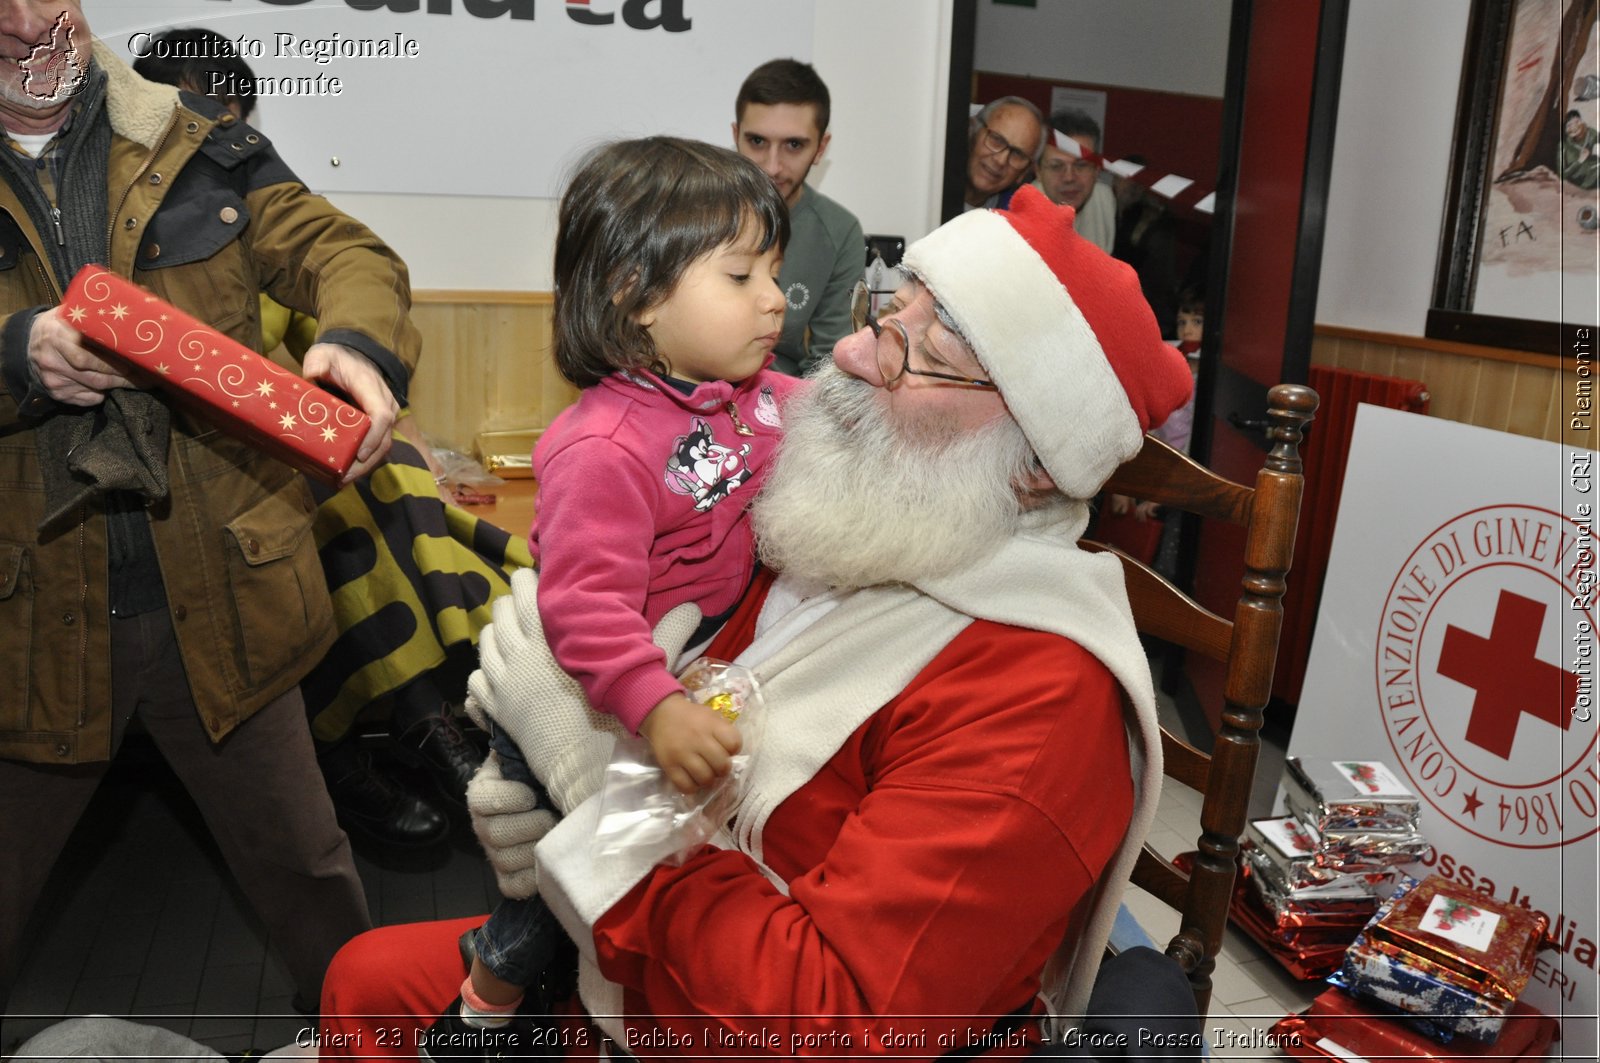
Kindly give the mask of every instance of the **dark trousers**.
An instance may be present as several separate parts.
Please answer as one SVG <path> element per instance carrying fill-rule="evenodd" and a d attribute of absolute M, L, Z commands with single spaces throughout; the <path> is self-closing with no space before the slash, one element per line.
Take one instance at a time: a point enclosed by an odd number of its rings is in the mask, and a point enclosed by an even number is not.
<path fill-rule="evenodd" d="M 305 1001 L 317 1002 L 327 963 L 343 943 L 372 925 L 347 836 L 336 824 L 332 805 L 315 760 L 301 696 L 296 688 L 276 699 L 214 745 L 193 704 L 167 611 L 162 610 L 112 622 L 114 750 L 119 747 L 124 726 L 136 714 L 199 808 L 232 873 L 266 927 Z M 0 990 L 16 977 L 24 928 L 52 868 L 107 769 L 105 762 L 62 767 L 0 761 Z"/>
<path fill-rule="evenodd" d="M 536 895 L 525 899 L 502 898 L 473 938 L 473 953 L 494 976 L 506 982 L 527 988 L 536 986 L 541 975 L 550 968 L 566 935 L 556 918 L 541 897 Z M 494 726 L 491 730 L 490 747 L 499 758 L 503 779 L 529 785 L 544 794 L 521 751 L 507 733 Z M 552 807 L 547 797 L 541 796 L 541 804 Z"/>

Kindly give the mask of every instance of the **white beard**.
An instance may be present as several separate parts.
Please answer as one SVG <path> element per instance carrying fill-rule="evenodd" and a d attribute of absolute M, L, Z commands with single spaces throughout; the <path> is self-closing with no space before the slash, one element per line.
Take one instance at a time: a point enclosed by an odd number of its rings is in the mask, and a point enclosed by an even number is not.
<path fill-rule="evenodd" d="M 771 472 L 751 510 L 761 561 L 782 573 L 831 586 L 853 588 L 896 582 L 912 584 L 963 568 L 991 553 L 1016 533 L 1022 518 L 1018 486 L 1034 468 L 1032 449 L 1013 419 L 1004 415 L 974 433 L 937 419 L 900 424 L 888 417 L 880 390 L 827 364 L 813 375 L 814 388 L 796 397 L 784 408 L 785 435 Z"/>

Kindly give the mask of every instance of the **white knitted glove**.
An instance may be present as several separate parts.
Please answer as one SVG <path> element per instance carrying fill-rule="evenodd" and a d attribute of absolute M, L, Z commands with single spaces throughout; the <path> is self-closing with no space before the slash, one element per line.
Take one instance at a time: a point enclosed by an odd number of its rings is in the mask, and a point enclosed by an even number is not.
<path fill-rule="evenodd" d="M 469 783 L 466 796 L 473 828 L 494 870 L 500 891 L 506 898 L 525 899 L 539 892 L 535 863 L 535 846 L 557 822 L 554 812 L 539 806 L 533 789 L 524 783 L 503 779 L 499 756 L 492 751 Z"/>
<path fill-rule="evenodd" d="M 555 662 L 544 637 L 537 606 L 537 575 L 523 568 L 512 575 L 511 592 L 494 601 L 493 622 L 479 634 L 480 668 L 469 678 L 467 712 L 481 724 L 488 717 L 518 745 L 531 769 L 563 816 L 599 789 L 616 738 L 626 731 L 614 717 L 591 710 L 581 687 Z M 701 620 L 700 609 L 691 603 L 676 607 L 657 626 L 652 638 L 666 653 L 668 663 L 674 662 Z"/>

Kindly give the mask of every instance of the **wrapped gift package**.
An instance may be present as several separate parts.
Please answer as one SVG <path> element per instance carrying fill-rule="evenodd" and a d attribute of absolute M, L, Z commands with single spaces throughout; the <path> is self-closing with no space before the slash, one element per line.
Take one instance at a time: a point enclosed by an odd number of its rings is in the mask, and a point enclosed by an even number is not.
<path fill-rule="evenodd" d="M 1287 759 L 1283 783 L 1285 799 L 1289 812 L 1325 836 L 1331 831 L 1367 834 L 1377 831 L 1416 832 L 1420 810 L 1420 799 L 1406 788 L 1383 762 L 1292 757 Z"/>
<path fill-rule="evenodd" d="M 1471 988 L 1516 999 L 1523 992 L 1531 975 L 1536 954 L 1548 931 L 1548 917 L 1473 890 L 1436 874 L 1395 900 L 1388 914 L 1375 923 L 1368 936 L 1375 949 L 1432 970 Z"/>
<path fill-rule="evenodd" d="M 1431 847 L 1425 837 L 1415 830 L 1395 831 L 1368 831 L 1331 829 L 1322 835 L 1322 841 L 1315 859 L 1321 865 L 1348 872 L 1360 872 L 1391 868 L 1414 862 L 1426 855 Z"/>
<path fill-rule="evenodd" d="M 1233 920 L 1297 979 L 1321 978 L 1338 970 L 1345 960 L 1344 951 L 1368 923 L 1395 879 L 1397 863 L 1411 861 L 1427 844 L 1416 831 L 1416 798 L 1396 792 L 1401 788 L 1381 762 L 1325 762 L 1326 769 L 1290 758 L 1283 786 L 1291 815 L 1251 821 L 1242 840 L 1238 891 L 1231 907 Z"/>
<path fill-rule="evenodd" d="M 1449 1044 L 1456 1040 L 1455 1026 L 1449 1024 L 1441 1025 L 1428 1016 L 1415 1013 L 1352 989 L 1345 977 L 1346 966 L 1341 962 L 1341 966 L 1326 978 L 1327 984 L 1359 1000 L 1365 1007 L 1378 1013 L 1390 1015 L 1438 1044 Z"/>
<path fill-rule="evenodd" d="M 1383 890 L 1393 879 L 1393 865 L 1381 857 L 1340 863 L 1329 859 L 1327 841 L 1314 829 L 1295 816 L 1250 821 L 1245 830 L 1243 852 L 1264 872 L 1259 884 L 1271 883 L 1274 888 L 1293 897 L 1330 893 L 1353 889 L 1356 896 Z"/>
<path fill-rule="evenodd" d="M 1243 855 L 1258 876 L 1257 882 L 1264 895 L 1269 891 L 1291 900 L 1324 899 L 1350 899 L 1372 896 L 1392 882 L 1394 871 L 1390 866 L 1357 872 L 1341 870 L 1318 864 L 1314 858 L 1283 860 L 1275 859 L 1258 846 L 1243 850 Z"/>
<path fill-rule="evenodd" d="M 1281 787 L 1289 818 L 1300 824 L 1300 829 L 1317 841 L 1310 858 L 1317 866 L 1346 874 L 1381 873 L 1425 856 L 1431 846 L 1417 828 L 1421 801 L 1400 783 L 1392 770 L 1381 761 L 1327 760 L 1292 757 L 1287 760 Z"/>
<path fill-rule="evenodd" d="M 1440 1029 L 1493 1043 L 1515 1001 L 1475 992 L 1440 977 L 1436 972 L 1416 968 L 1402 961 L 1353 945 L 1346 955 L 1341 971 L 1343 984 L 1356 993 L 1426 1017 Z"/>
<path fill-rule="evenodd" d="M 1245 837 L 1254 851 L 1270 862 L 1284 880 L 1297 887 L 1332 881 L 1340 875 L 1339 871 L 1317 865 L 1316 858 L 1320 840 L 1317 834 L 1293 816 L 1251 821 L 1246 828 Z"/>
<path fill-rule="evenodd" d="M 1531 977 L 1536 954 L 1549 927 L 1546 917 L 1471 890 L 1437 874 L 1420 883 L 1406 879 L 1350 948 L 1340 973 L 1343 984 L 1353 992 L 1426 1017 L 1442 1029 L 1492 1043 Z"/>
<path fill-rule="evenodd" d="M 1305 1060 L 1335 1059 L 1387 1063 L 1492 1059 L 1513 1063 L 1541 1060 L 1559 1033 L 1557 1021 L 1524 1003 L 1517 1004 L 1507 1017 L 1499 1040 L 1493 1045 L 1461 1038 L 1445 1047 L 1340 989 L 1332 988 L 1318 996 L 1304 1013 L 1285 1017 L 1271 1028 L 1272 1045 L 1291 1058 Z"/>
<path fill-rule="evenodd" d="M 1293 978 L 1303 981 L 1324 979 L 1340 968 L 1349 939 L 1349 930 L 1342 933 L 1326 928 L 1278 928 L 1260 914 L 1246 907 L 1234 907 L 1229 913 L 1235 925 L 1264 948 Z"/>
<path fill-rule="evenodd" d="M 89 265 L 79 271 L 63 297 L 61 311 L 67 321 L 101 350 L 144 373 L 189 411 L 308 474 L 336 486 L 352 465 L 371 420 L 362 410 L 291 372 L 101 266 Z"/>
<path fill-rule="evenodd" d="M 1371 893 L 1355 899 L 1292 900 L 1269 885 L 1264 889 L 1257 863 L 1250 859 L 1251 851 L 1246 849 L 1229 914 L 1235 925 L 1269 952 L 1294 978 L 1305 980 L 1324 978 L 1339 968 L 1349 943 L 1367 924 L 1379 903 Z"/>
<path fill-rule="evenodd" d="M 1488 1011 L 1503 1015 L 1525 990 L 1535 962 L 1535 955 L 1548 931 L 1548 918 L 1471 890 L 1442 876 L 1431 876 L 1399 898 L 1367 931 L 1361 952 L 1372 960 L 1366 965 L 1374 970 L 1387 958 L 1390 966 L 1460 990 L 1484 1002 Z"/>

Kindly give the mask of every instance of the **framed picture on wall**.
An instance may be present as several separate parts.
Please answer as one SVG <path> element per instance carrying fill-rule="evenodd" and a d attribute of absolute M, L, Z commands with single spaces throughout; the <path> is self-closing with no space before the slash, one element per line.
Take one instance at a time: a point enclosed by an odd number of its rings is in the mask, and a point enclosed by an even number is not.
<path fill-rule="evenodd" d="M 1597 251 L 1600 247 L 1600 54 L 1596 0 L 1473 0 L 1456 127 L 1444 231 L 1426 330 L 1428 337 L 1547 353 L 1573 353 L 1578 342 L 1591 354 L 1597 317 Z"/>

